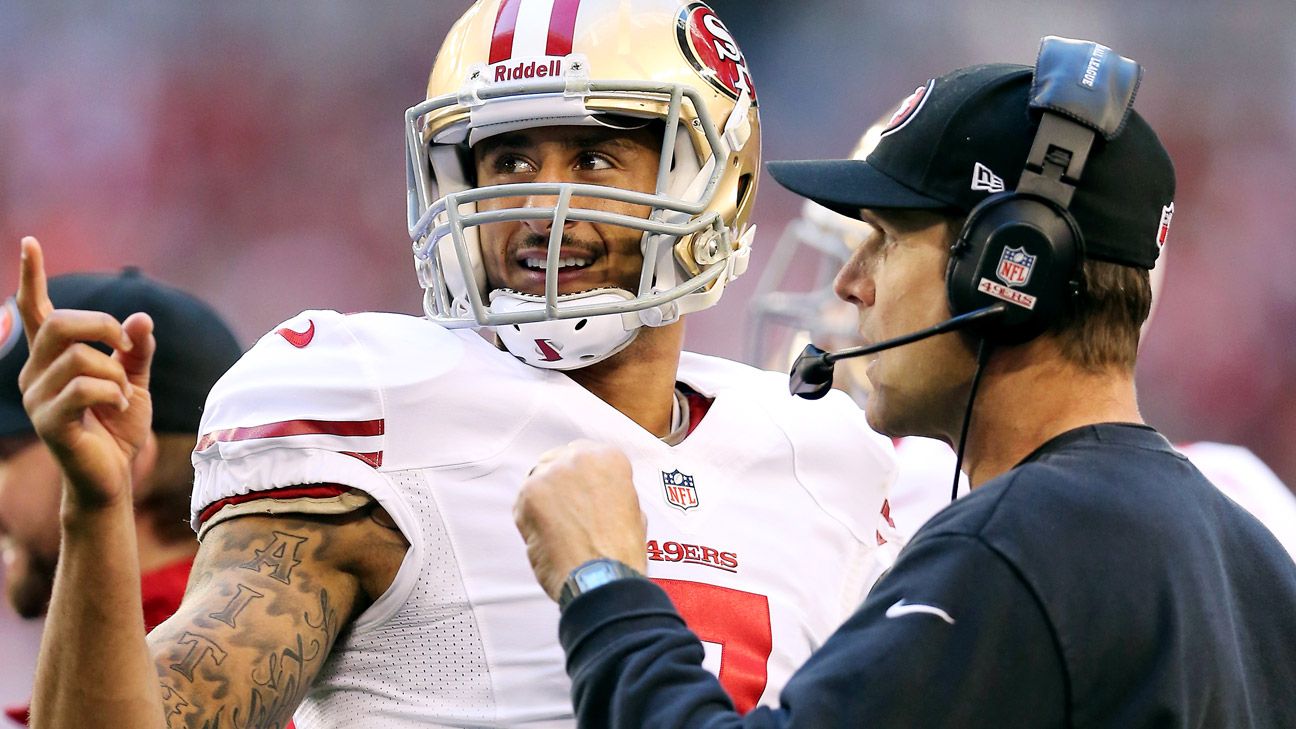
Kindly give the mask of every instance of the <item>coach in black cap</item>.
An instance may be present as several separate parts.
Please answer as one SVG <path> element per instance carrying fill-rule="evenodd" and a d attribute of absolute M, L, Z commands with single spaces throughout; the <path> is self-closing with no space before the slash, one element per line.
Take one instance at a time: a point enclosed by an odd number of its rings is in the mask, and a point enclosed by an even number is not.
<path fill-rule="evenodd" d="M 157 345 L 150 388 L 153 398 L 153 434 L 133 465 L 138 545 L 145 573 L 144 580 L 146 621 L 151 625 L 168 616 L 178 603 L 198 543 L 187 523 L 192 472 L 190 458 L 205 397 L 213 384 L 241 353 L 234 336 L 212 308 L 189 294 L 146 277 L 134 268 L 114 274 L 78 273 L 49 279 L 50 298 L 57 307 L 105 312 L 120 320 L 141 310 L 152 317 Z M 24 410 L 18 384 L 19 374 L 28 357 L 28 346 L 13 298 L 0 308 L 0 531 L 5 543 L 7 594 L 11 605 L 24 617 L 41 616 L 48 602 L 59 546 L 60 471 L 53 457 L 38 439 Z"/>
<path fill-rule="evenodd" d="M 972 490 L 921 528 L 855 614 L 789 681 L 777 706 L 734 716 L 722 688 L 701 666 L 704 651 L 662 591 L 645 579 L 641 518 L 624 457 L 611 447 L 583 442 L 546 454 L 523 486 L 515 513 L 538 579 L 551 596 L 569 593 L 560 628 L 582 726 L 1033 727 L 1296 727 L 1296 566 L 1262 525 L 1220 493 L 1139 415 L 1134 388 L 1136 342 L 1150 303 L 1148 277 L 1173 216 L 1174 177 L 1168 156 L 1148 124 L 1130 109 L 1141 75 L 1136 64 L 1097 44 L 1048 38 L 1035 67 L 999 65 L 961 69 L 918 86 L 894 112 L 876 149 L 866 159 L 776 163 L 769 170 L 784 186 L 876 229 L 836 277 L 836 293 L 859 308 L 863 338 L 875 343 L 927 329 L 958 315 L 976 318 L 971 327 L 882 352 L 868 363 L 870 421 L 885 434 L 935 436 L 964 449 Z"/>

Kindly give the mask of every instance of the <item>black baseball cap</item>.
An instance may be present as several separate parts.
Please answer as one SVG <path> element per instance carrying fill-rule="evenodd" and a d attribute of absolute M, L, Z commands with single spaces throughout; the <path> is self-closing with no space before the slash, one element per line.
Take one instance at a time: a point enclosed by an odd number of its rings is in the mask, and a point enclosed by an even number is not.
<path fill-rule="evenodd" d="M 153 404 L 153 431 L 160 433 L 196 433 L 207 394 L 220 376 L 242 355 L 233 333 L 211 307 L 189 294 L 146 277 L 133 267 L 116 274 L 82 273 L 51 277 L 48 282 L 50 299 L 56 308 L 102 311 L 122 320 L 139 311 L 152 316 L 157 347 L 152 363 L 150 385 Z M 33 428 L 24 409 L 17 376 L 28 359 L 28 347 L 14 298 L 9 298 L 0 309 L 0 437 L 33 433 Z"/>
<path fill-rule="evenodd" d="M 926 82 L 904 100 L 889 121 L 878 144 L 865 159 L 772 162 L 767 165 L 772 177 L 787 189 L 852 218 L 859 218 L 859 209 L 934 209 L 965 215 L 990 194 L 1016 188 L 1039 124 L 1040 113 L 1027 107 L 1034 72 L 1030 66 L 996 64 L 967 67 Z M 1121 129 L 1110 139 L 1098 134 L 1069 207 L 1083 235 L 1087 257 L 1150 269 L 1154 266 L 1173 214 L 1174 170 L 1166 150 L 1145 120 L 1132 110 Z"/>

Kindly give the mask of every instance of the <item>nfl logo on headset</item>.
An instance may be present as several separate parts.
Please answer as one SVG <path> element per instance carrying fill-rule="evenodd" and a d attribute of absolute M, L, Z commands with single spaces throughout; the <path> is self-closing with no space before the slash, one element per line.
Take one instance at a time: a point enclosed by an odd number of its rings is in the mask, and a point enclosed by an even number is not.
<path fill-rule="evenodd" d="M 670 472 L 662 472 L 662 478 L 666 499 L 668 503 L 684 511 L 698 506 L 699 503 L 693 477 L 683 473 L 677 469 Z"/>
<path fill-rule="evenodd" d="M 1037 256 L 1027 254 L 1023 246 L 1015 248 L 1004 248 L 996 272 L 997 277 L 1006 285 L 1014 287 L 1019 287 L 1024 285 L 1029 281 Z"/>

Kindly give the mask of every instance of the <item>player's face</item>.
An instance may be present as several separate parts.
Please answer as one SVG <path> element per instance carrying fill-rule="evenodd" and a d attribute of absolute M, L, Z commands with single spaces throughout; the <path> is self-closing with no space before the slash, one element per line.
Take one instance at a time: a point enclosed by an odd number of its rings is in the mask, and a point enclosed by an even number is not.
<path fill-rule="evenodd" d="M 7 597 L 17 613 L 29 619 L 43 614 L 49 601 L 59 547 L 59 509 L 61 489 L 60 471 L 54 458 L 35 436 L 0 437 L 0 551 L 4 560 Z"/>
<path fill-rule="evenodd" d="M 878 215 L 865 210 L 862 216 L 876 228 L 840 270 L 833 286 L 839 297 L 857 306 L 861 335 L 868 344 L 911 333 L 931 326 L 951 316 L 944 282 L 951 232 L 942 217 L 919 211 Z M 976 360 L 956 332 L 881 352 L 868 359 L 865 371 L 871 390 L 867 410 L 871 426 L 891 436 L 920 435 L 948 438 L 957 422 Z"/>
<path fill-rule="evenodd" d="M 584 126 L 562 126 L 511 132 L 484 140 L 474 148 L 478 186 L 535 182 L 568 182 L 593 184 L 649 193 L 655 191 L 661 136 L 654 130 L 621 130 Z M 600 223 L 567 221 L 563 230 L 558 278 L 559 293 L 572 293 L 600 287 L 616 287 L 637 292 L 644 258 L 640 247 L 641 231 Z M 547 252 L 552 221 L 547 219 L 486 224 L 479 228 L 484 266 L 490 288 L 508 288 L 531 294 L 544 294 Z M 596 198 L 572 197 L 571 206 L 646 218 L 651 208 Z M 481 210 L 554 206 L 555 195 L 488 199 L 478 204 Z"/>

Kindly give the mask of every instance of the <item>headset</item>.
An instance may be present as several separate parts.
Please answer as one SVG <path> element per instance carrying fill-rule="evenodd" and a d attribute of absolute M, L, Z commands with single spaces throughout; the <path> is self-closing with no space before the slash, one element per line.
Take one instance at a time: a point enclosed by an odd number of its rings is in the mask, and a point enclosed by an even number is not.
<path fill-rule="evenodd" d="M 1110 139 L 1119 133 L 1129 112 L 1142 75 L 1141 66 L 1096 43 L 1049 36 L 1041 40 L 1028 107 L 1043 112 L 1018 184 L 1014 190 L 992 194 L 973 207 L 953 245 L 946 274 L 946 289 L 953 317 L 927 329 L 871 345 L 830 353 L 809 344 L 793 365 L 788 385 L 791 393 L 811 400 L 823 397 L 832 386 L 835 361 L 874 353 L 951 331 L 967 329 L 978 336 L 977 367 L 970 388 L 958 443 L 951 500 L 955 499 L 976 393 L 986 365 L 995 346 L 1025 343 L 1048 330 L 1083 292 L 1084 238 L 1068 208 L 1098 132 Z"/>
<path fill-rule="evenodd" d="M 1083 292 L 1084 238 L 1068 208 L 1098 132 L 1110 137 L 1118 133 L 1129 111 L 1141 76 L 1142 67 L 1098 44 L 1050 36 L 1042 39 L 1031 91 L 1030 108 L 1044 111 L 1016 189 L 988 196 L 971 211 L 952 249 L 946 278 L 949 301 L 954 314 L 967 313 L 999 299 L 1009 304 L 1002 315 L 976 322 L 970 328 L 992 344 L 1020 344 L 1048 330 Z"/>
<path fill-rule="evenodd" d="M 984 352 L 992 345 L 1022 344 L 1049 329 L 1083 291 L 1084 238 L 1068 208 L 1097 134 L 1110 138 L 1119 133 L 1132 106 L 1143 68 L 1097 43 L 1048 36 L 1041 40 L 1028 106 L 1043 113 L 1017 188 L 988 196 L 972 209 L 952 247 L 946 275 L 947 294 L 954 317 L 922 331 L 870 345 L 830 353 L 809 344 L 790 370 L 790 392 L 808 399 L 819 399 L 831 388 L 833 363 L 841 359 L 871 354 L 950 331 L 968 328 L 981 339 Z"/>

